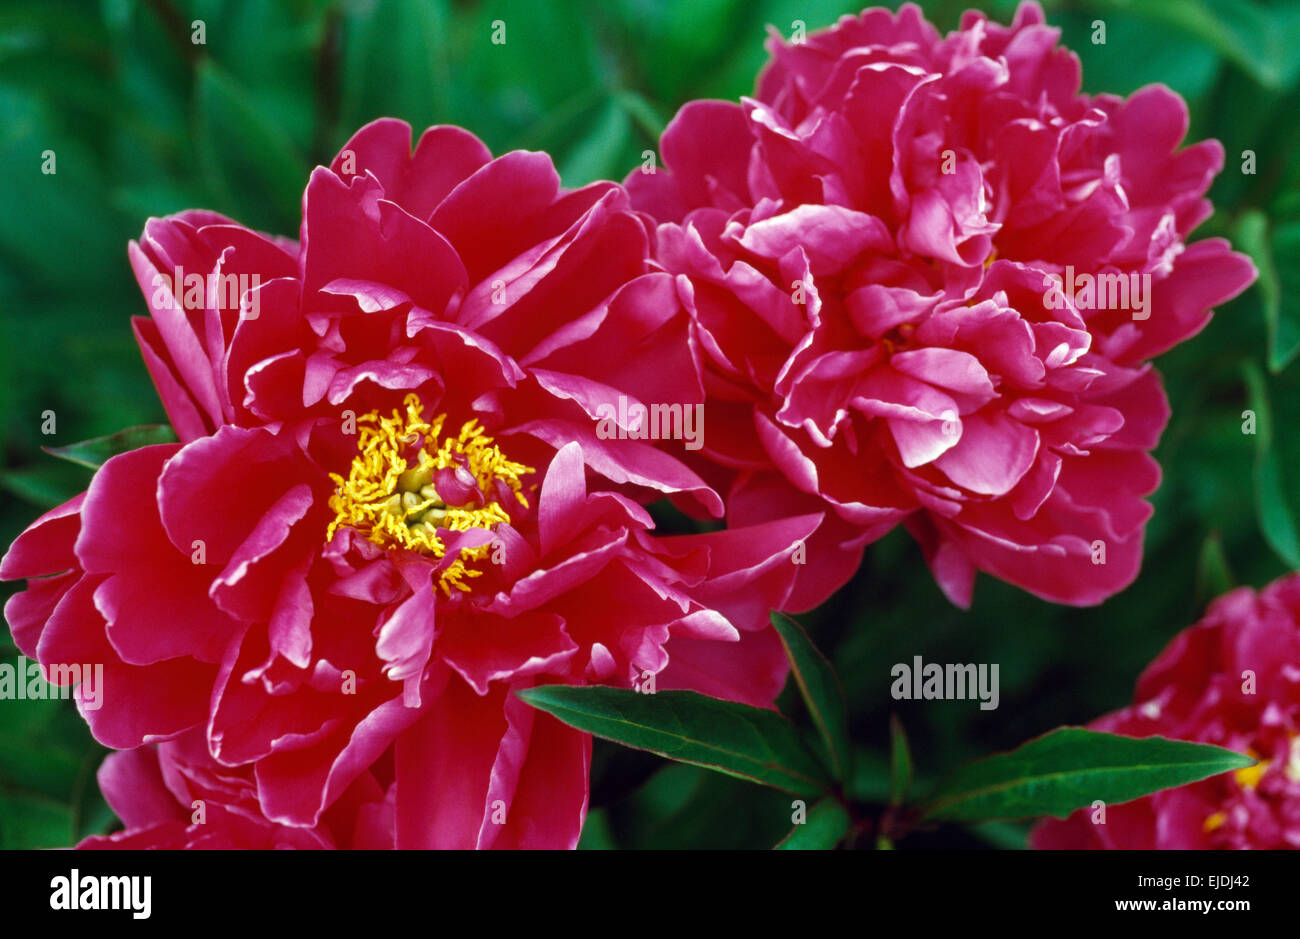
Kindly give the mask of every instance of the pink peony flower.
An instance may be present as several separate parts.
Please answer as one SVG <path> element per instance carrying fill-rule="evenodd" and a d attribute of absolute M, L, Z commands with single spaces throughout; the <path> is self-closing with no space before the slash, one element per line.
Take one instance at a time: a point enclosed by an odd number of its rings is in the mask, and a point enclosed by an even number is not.
<path fill-rule="evenodd" d="M 379 763 L 390 765 L 394 844 L 405 847 L 557 847 L 575 845 L 586 810 L 590 738 L 521 703 L 514 689 L 554 682 L 685 688 L 768 706 L 783 684 L 786 666 L 766 613 L 787 602 L 795 574 L 788 552 L 819 525 L 816 512 L 700 536 L 659 537 L 642 503 L 667 495 L 699 512 L 722 513 L 718 495 L 662 445 L 598 434 L 599 419 L 616 400 L 689 404 L 703 399 L 675 279 L 647 261 L 647 232 L 615 183 L 563 191 L 548 156 L 518 151 L 493 160 L 477 138 L 450 126 L 427 130 L 413 154 L 407 125 L 386 119 L 364 127 L 307 186 L 299 244 L 263 236 L 208 212 L 150 221 L 129 254 L 153 315 L 135 322 L 142 351 L 181 443 L 122 453 L 100 467 L 86 493 L 36 520 L 0 562 L 0 578 L 30 578 L 5 609 L 20 649 L 46 663 L 104 663 L 103 707 L 81 709 L 97 740 L 120 750 L 170 740 L 158 755 L 173 794 L 221 776 L 225 806 L 260 826 L 237 837 L 343 843 L 328 815 Z M 113 786 L 115 805 L 125 806 L 154 758 L 135 754 Z M 172 827 L 167 837 L 204 844 L 204 837 Z"/>
<path fill-rule="evenodd" d="M 1242 587 L 1216 599 L 1200 622 L 1176 636 L 1138 680 L 1133 705 L 1098 719 L 1090 727 L 1135 737 L 1156 735 L 1217 745 L 1248 754 L 1261 761 L 1253 766 L 1107 808 L 1105 824 L 1092 824 L 1089 810 L 1080 810 L 1065 820 L 1043 820 L 1031 834 L 1031 846 L 1043 849 L 1151 849 L 1300 848 L 1300 667 L 1300 574 L 1290 574 L 1258 592 Z"/>
<path fill-rule="evenodd" d="M 656 258 L 667 271 L 688 276 L 694 337 L 704 355 L 709 435 L 700 472 L 724 492 L 732 523 L 825 510 L 791 603 L 811 608 L 853 574 L 864 546 L 902 521 L 918 541 L 940 586 L 957 605 L 969 605 L 976 570 L 986 571 L 1049 600 L 1080 605 L 1100 602 L 1134 580 L 1159 468 L 1151 456 L 1169 412 L 1152 358 L 1203 328 L 1213 307 L 1240 293 L 1255 277 L 1252 263 L 1219 238 L 1186 245 L 1189 232 L 1212 212 L 1204 193 L 1224 162 L 1221 145 L 1209 140 L 1180 150 L 1189 119 L 1183 100 L 1163 85 L 1148 87 L 1127 98 L 1080 95 L 1080 66 L 1034 4 L 1023 4 L 1009 28 L 968 12 L 959 30 L 943 38 L 911 3 L 895 14 L 875 8 L 792 45 L 775 38 L 755 96 L 739 103 L 697 101 L 684 106 L 663 134 L 659 172 L 635 172 L 625 181 L 634 205 L 658 222 Z"/>

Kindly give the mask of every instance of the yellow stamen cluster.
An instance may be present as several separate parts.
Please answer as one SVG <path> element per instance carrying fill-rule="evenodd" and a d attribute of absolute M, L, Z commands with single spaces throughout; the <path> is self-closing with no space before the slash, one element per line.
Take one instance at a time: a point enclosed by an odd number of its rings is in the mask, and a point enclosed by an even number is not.
<path fill-rule="evenodd" d="M 1247 748 L 1247 755 L 1257 760 L 1257 764 L 1234 771 L 1233 777 L 1238 786 L 1248 789 L 1255 789 L 1272 765 L 1273 761 L 1264 759 L 1252 748 Z M 1290 743 L 1290 754 L 1285 770 L 1287 777 L 1293 781 L 1300 781 L 1300 737 L 1292 736 Z M 1220 811 L 1210 815 L 1203 821 L 1203 831 L 1209 833 L 1221 827 L 1226 821 L 1226 814 Z"/>
<path fill-rule="evenodd" d="M 492 530 L 499 523 L 511 521 L 507 509 L 495 500 L 496 482 L 503 482 L 523 507 L 529 507 L 520 478 L 534 471 L 528 466 L 508 460 L 474 419 L 464 424 L 458 435 L 440 439 L 446 414 L 425 422 L 419 397 L 409 394 L 404 401 L 405 415 L 395 408 L 390 418 L 375 411 L 357 418 L 358 448 L 347 477 L 330 474 L 337 487 L 328 504 L 335 514 L 325 537 L 328 542 L 339 527 L 351 527 L 382 548 L 405 548 L 441 559 L 447 548 L 438 531 Z M 481 506 L 446 505 L 432 482 L 439 470 L 456 470 L 459 466 L 471 474 L 484 498 Z M 438 583 L 449 597 L 452 589 L 470 591 L 466 580 L 483 574 L 468 564 L 488 557 L 490 544 L 463 549 L 441 574 Z"/>
<path fill-rule="evenodd" d="M 1260 761 L 1251 766 L 1236 770 L 1233 775 L 1236 782 L 1240 787 L 1252 789 L 1256 788 L 1260 780 L 1271 765 L 1271 761 L 1260 759 L 1259 755 L 1252 749 L 1248 749 L 1248 755 Z M 1203 823 L 1203 831 L 1207 834 L 1216 830 L 1225 824 L 1227 817 L 1224 812 L 1218 811 L 1206 817 Z"/>
<path fill-rule="evenodd" d="M 1270 766 L 1272 761 L 1259 759 L 1259 755 L 1250 750 L 1249 755 L 1260 761 L 1255 764 L 1235 771 L 1234 778 L 1238 785 L 1244 788 L 1255 788 Z"/>

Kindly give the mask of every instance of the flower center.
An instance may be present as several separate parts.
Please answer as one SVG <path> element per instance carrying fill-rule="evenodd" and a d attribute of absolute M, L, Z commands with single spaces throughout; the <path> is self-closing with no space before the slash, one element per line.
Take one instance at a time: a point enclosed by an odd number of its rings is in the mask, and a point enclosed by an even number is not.
<path fill-rule="evenodd" d="M 407 549 L 439 559 L 447 555 L 444 533 L 476 529 L 493 530 L 497 524 L 510 521 L 506 504 L 529 507 L 520 478 L 534 469 L 507 459 L 474 419 L 464 424 L 458 435 L 442 437 L 445 413 L 425 422 L 419 398 L 412 394 L 404 399 L 405 415 L 395 408 L 390 418 L 374 411 L 357 418 L 358 450 L 346 477 L 330 474 L 337 487 L 328 504 L 336 514 L 326 534 L 327 543 L 340 526 L 351 527 L 380 547 Z M 489 556 L 491 544 L 460 548 L 454 560 L 439 574 L 439 585 L 449 597 L 452 589 L 469 592 L 468 580 L 484 573 L 470 565 Z"/>
<path fill-rule="evenodd" d="M 1253 747 L 1247 749 L 1247 754 L 1258 761 L 1255 765 L 1236 770 L 1232 775 L 1236 783 L 1242 789 L 1255 789 L 1275 761 L 1264 759 Z M 1291 782 L 1300 782 L 1300 735 L 1291 735 L 1284 772 Z M 1209 833 L 1221 827 L 1227 820 L 1226 813 L 1219 811 L 1207 817 L 1203 824 L 1203 831 Z"/>
<path fill-rule="evenodd" d="M 916 326 L 912 323 L 904 323 L 891 329 L 879 338 L 878 342 L 884 347 L 886 356 L 891 357 L 902 348 L 907 346 L 916 330 Z"/>

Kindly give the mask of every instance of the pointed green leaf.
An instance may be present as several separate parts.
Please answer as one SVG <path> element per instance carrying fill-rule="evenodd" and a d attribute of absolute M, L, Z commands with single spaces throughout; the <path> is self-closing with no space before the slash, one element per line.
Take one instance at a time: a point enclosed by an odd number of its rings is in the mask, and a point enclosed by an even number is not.
<path fill-rule="evenodd" d="M 849 830 L 851 819 L 843 805 L 834 798 L 828 797 L 822 799 L 813 806 L 802 824 L 796 824 L 788 835 L 774 847 L 778 850 L 830 850 L 838 844 Z"/>
<path fill-rule="evenodd" d="M 1259 272 L 1258 283 L 1268 336 L 1268 369 L 1275 374 L 1281 372 L 1300 354 L 1300 314 L 1284 301 L 1285 292 L 1278 261 L 1283 261 L 1282 268 L 1289 272 L 1300 259 L 1300 225 L 1293 223 L 1271 231 L 1267 217 L 1260 210 L 1252 210 L 1243 214 L 1236 228 L 1236 241 L 1255 263 Z"/>
<path fill-rule="evenodd" d="M 1256 431 L 1256 461 L 1254 471 L 1254 489 L 1256 512 L 1261 532 L 1265 540 L 1278 556 L 1292 569 L 1300 569 L 1300 534 L 1283 484 L 1281 466 L 1277 451 L 1273 444 L 1271 406 L 1263 373 L 1254 363 L 1247 361 L 1243 367 L 1249 392 L 1249 401 L 1255 413 Z"/>
<path fill-rule="evenodd" d="M 891 742 L 890 787 L 890 804 L 895 806 L 903 804 L 907 797 L 913 780 L 913 765 L 908 744 L 901 722 L 896 715 L 891 714 L 890 722 Z"/>
<path fill-rule="evenodd" d="M 154 424 L 127 428 L 110 435 L 94 438 L 60 447 L 44 447 L 45 452 L 65 460 L 96 469 L 114 455 L 156 444 L 176 443 L 178 439 L 170 425 Z"/>
<path fill-rule="evenodd" d="M 43 467 L 12 471 L 0 469 L 0 488 L 33 505 L 43 508 L 51 508 L 67 501 L 84 488 L 85 482 L 83 473 L 70 467 L 59 467 L 68 472 L 51 472 Z M 73 480 L 64 477 L 75 475 L 80 478 Z"/>
<path fill-rule="evenodd" d="M 244 223 L 272 230 L 291 230 L 300 212 L 301 194 L 310 173 L 307 163 L 296 151 L 288 136 L 272 117 L 263 112 L 239 84 L 208 59 L 199 64 L 194 98 L 195 146 L 199 162 L 211 184 L 222 209 Z"/>
<path fill-rule="evenodd" d="M 624 109 L 649 140 L 657 144 L 666 126 L 667 122 L 654 104 L 633 90 L 624 88 L 616 91 L 613 96 L 614 100 Z"/>
<path fill-rule="evenodd" d="M 827 790 L 827 782 L 816 758 L 801 744 L 794 726 L 776 712 L 708 697 L 691 691 L 666 691 L 650 694 L 624 689 L 553 685 L 518 691 L 519 698 L 576 728 L 619 743 L 649 751 L 674 760 L 708 768 L 799 795 L 819 794 Z"/>
<path fill-rule="evenodd" d="M 1221 536 L 1217 531 L 1207 535 L 1202 543 L 1197 568 L 1197 595 L 1205 599 L 1216 597 L 1233 589 L 1235 582 L 1229 565 Z"/>
<path fill-rule="evenodd" d="M 815 646 L 800 624 L 785 615 L 773 612 L 770 619 L 785 649 L 795 679 L 812 718 L 827 748 L 834 777 L 842 781 L 848 778 L 851 771 L 851 751 L 847 728 L 847 714 L 842 690 L 839 681 L 830 664 Z"/>
<path fill-rule="evenodd" d="M 558 168 L 565 185 L 576 188 L 597 180 L 620 176 L 627 168 L 623 161 L 631 139 L 631 122 L 628 114 L 613 101 L 607 101 L 600 111 L 598 117 L 592 116 L 590 131 L 573 145 L 559 163 Z"/>
<path fill-rule="evenodd" d="M 1300 310 L 1297 306 L 1297 293 L 1300 289 L 1300 221 L 1290 221 L 1272 227 L 1270 247 L 1277 280 L 1276 316 L 1270 325 L 1269 342 L 1269 369 L 1274 373 L 1280 372 L 1293 362 L 1300 353 Z"/>
<path fill-rule="evenodd" d="M 922 807 L 925 821 L 979 821 L 1049 815 L 1063 818 L 1071 812 L 1099 800 L 1108 804 L 1124 803 L 1156 791 L 1179 786 L 1256 763 L 1251 757 L 1215 746 L 1156 737 L 1135 738 L 1067 726 L 1031 740 L 1019 748 L 960 766 L 944 781 Z"/>
<path fill-rule="evenodd" d="M 1300 569 L 1300 536 L 1282 484 L 1280 467 L 1276 452 L 1271 451 L 1260 456 L 1255 473 L 1255 491 L 1257 511 L 1265 539 L 1278 555 L 1293 569 Z"/>
<path fill-rule="evenodd" d="M 454 80 L 450 57 L 453 45 L 451 4 L 443 0 L 388 0 L 381 4 L 346 4 L 343 11 L 344 23 L 340 69 L 341 79 L 341 129 L 346 138 L 356 127 L 382 116 L 397 117 L 411 123 L 416 140 L 426 127 L 448 119 L 451 94 L 468 83 L 463 75 Z M 475 51 L 480 55 L 491 49 L 486 25 L 475 37 Z M 489 109 L 489 102 L 479 102 L 484 111 Z M 466 91 L 483 91 L 472 87 Z"/>

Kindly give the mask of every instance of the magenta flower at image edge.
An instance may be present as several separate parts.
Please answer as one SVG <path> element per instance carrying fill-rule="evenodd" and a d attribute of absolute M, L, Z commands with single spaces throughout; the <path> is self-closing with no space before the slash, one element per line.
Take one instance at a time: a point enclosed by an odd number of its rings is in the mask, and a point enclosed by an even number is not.
<path fill-rule="evenodd" d="M 912 3 L 896 14 L 875 8 L 789 45 L 774 34 L 755 96 L 739 103 L 700 100 L 683 106 L 663 135 L 657 172 L 634 171 L 625 182 L 635 206 L 657 223 L 656 258 L 667 271 L 689 278 L 693 337 L 703 354 L 708 434 L 698 469 L 726 499 L 731 524 L 820 511 L 828 517 L 812 540 L 791 603 L 796 610 L 816 606 L 856 571 L 863 547 L 902 522 L 918 541 L 940 586 L 957 605 L 968 606 L 978 569 L 1058 603 L 1094 605 L 1131 583 L 1139 570 L 1144 529 L 1161 473 L 1151 454 L 1170 413 L 1152 358 L 1203 329 L 1212 308 L 1243 291 L 1255 277 L 1254 265 L 1220 238 L 1185 244 L 1189 232 L 1212 213 L 1204 194 L 1223 163 L 1222 146 L 1210 140 L 1179 150 L 1189 120 L 1183 100 L 1164 86 L 1149 86 L 1127 98 L 1080 95 L 1081 67 L 1035 4 L 1023 4 L 1008 28 L 969 11 L 958 30 L 943 38 Z M 1108 276 L 1107 296 L 1071 289 L 1082 277 Z"/>
<path fill-rule="evenodd" d="M 1106 806 L 1103 818 L 1092 808 L 1081 809 L 1065 820 L 1045 820 L 1031 833 L 1031 846 L 1042 849 L 1300 849 L 1300 574 L 1289 574 L 1258 592 L 1242 587 L 1215 600 L 1199 623 L 1178 634 L 1138 679 L 1132 705 L 1093 721 L 1092 728 L 1137 737 L 1156 735 L 1217 745 L 1255 756 L 1256 765 L 1118 805 Z"/>
<path fill-rule="evenodd" d="M 0 561 L 0 578 L 29 580 L 5 607 L 19 649 L 44 663 L 103 663 L 101 707 L 81 709 L 97 740 L 118 750 L 101 768 L 102 790 L 129 829 L 86 846 L 573 847 L 586 811 L 591 738 L 524 704 L 513 691 L 544 683 L 635 685 L 639 680 L 769 707 L 788 671 L 767 611 L 785 606 L 794 576 L 791 552 L 820 522 L 816 513 L 696 536 L 660 537 L 641 503 L 667 496 L 698 514 L 722 514 L 719 497 L 671 453 L 681 443 L 607 439 L 596 433 L 599 406 L 612 401 L 693 403 L 703 398 L 674 279 L 648 262 L 647 231 L 614 182 L 564 191 L 547 155 L 518 151 L 493 159 L 479 140 L 455 127 L 430 128 L 412 154 L 410 127 L 384 119 L 359 130 L 330 168 L 317 168 L 305 190 L 301 242 L 266 237 L 208 211 L 151 220 L 129 254 L 153 316 L 134 321 L 141 351 L 181 443 L 137 449 L 106 461 L 84 494 L 38 518 Z M 218 302 L 183 310 L 158 280 L 176 271 L 257 276 L 254 319 Z"/>

